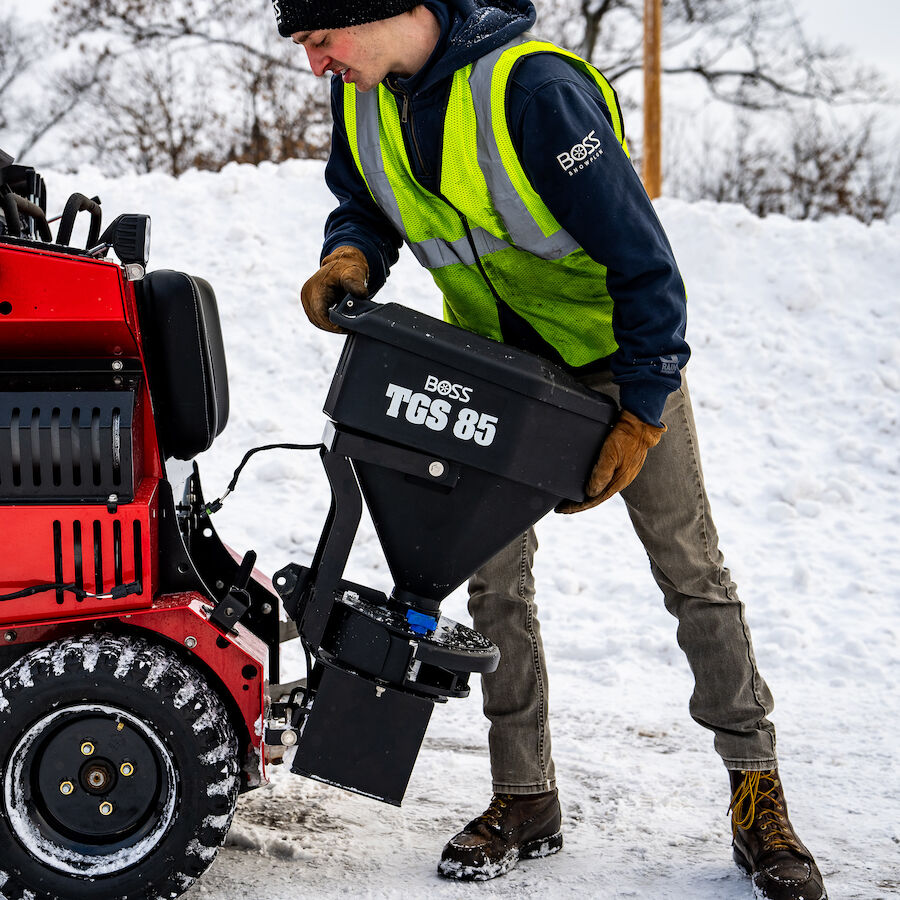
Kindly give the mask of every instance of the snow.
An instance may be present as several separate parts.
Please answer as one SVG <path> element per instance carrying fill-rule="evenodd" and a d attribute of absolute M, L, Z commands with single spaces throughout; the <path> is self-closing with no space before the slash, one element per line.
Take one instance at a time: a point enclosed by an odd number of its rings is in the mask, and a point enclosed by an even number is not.
<path fill-rule="evenodd" d="M 147 688 L 154 689 L 167 670 L 170 664 L 168 659 L 161 657 L 152 662 L 148 669 L 147 677 L 144 680 L 144 684 Z M 196 727 L 197 723 L 194 723 L 195 730 L 199 730 Z"/>
<path fill-rule="evenodd" d="M 900 623 L 897 489 L 900 455 L 900 220 L 866 227 L 848 218 L 812 223 L 755 218 L 740 207 L 662 200 L 657 205 L 688 284 L 691 361 L 688 370 L 712 506 L 726 558 L 745 601 L 759 665 L 775 695 L 780 761 L 794 824 L 818 860 L 832 898 L 866 900 L 900 896 Z M 539 525 L 538 598 L 550 672 L 553 739 L 564 819 L 562 853 L 520 865 L 504 878 L 474 886 L 445 882 L 435 872 L 442 845 L 491 798 L 486 732 L 475 682 L 471 698 L 437 707 L 401 810 L 272 768 L 272 784 L 241 797 L 226 848 L 185 897 L 221 900 L 239 896 L 400 898 L 568 897 L 715 900 L 750 898 L 752 886 L 730 861 L 727 776 L 712 748 L 712 736 L 689 719 L 690 673 L 621 501 L 575 516 L 549 516 Z M 45 172 L 54 209 L 73 191 L 102 196 L 107 221 L 120 212 L 147 212 L 153 217 L 152 267 L 181 269 L 208 278 L 217 292 L 228 355 L 231 404 L 230 426 L 200 461 L 206 497 L 220 496 L 245 450 L 264 442 L 317 442 L 325 422 L 321 408 L 343 340 L 309 327 L 299 307 L 299 286 L 317 267 L 324 219 L 332 204 L 318 161 L 298 161 L 171 177 L 160 174 L 109 180 L 93 169 L 72 177 Z M 328 508 L 328 490 L 316 454 L 275 451 L 252 459 L 215 522 L 222 537 L 236 549 L 256 548 L 261 569 L 270 574 L 291 561 L 309 563 Z M 441 308 L 429 276 L 405 253 L 378 300 L 394 300 L 438 316 Z M 371 525 L 364 520 L 346 577 L 384 591 L 392 586 Z M 300 649 L 287 644 L 283 681 L 303 675 Z M 466 623 L 464 591 L 456 591 L 442 612 Z"/>
<path fill-rule="evenodd" d="M 173 704 L 176 709 L 180 709 L 197 694 L 197 684 L 189 682 L 182 686 L 176 694 L 173 700 Z"/>
<path fill-rule="evenodd" d="M 124 678 L 131 669 L 137 654 L 137 650 L 134 646 L 129 644 L 123 650 L 119 656 L 116 668 L 113 674 L 118 679 Z M 180 705 L 176 702 L 176 708 L 180 708 Z"/>

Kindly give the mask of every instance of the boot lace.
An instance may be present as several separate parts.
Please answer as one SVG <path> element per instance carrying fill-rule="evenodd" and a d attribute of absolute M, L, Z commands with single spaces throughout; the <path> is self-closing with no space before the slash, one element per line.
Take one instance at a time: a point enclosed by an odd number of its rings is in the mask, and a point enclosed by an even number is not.
<path fill-rule="evenodd" d="M 471 824 L 482 823 L 486 825 L 491 829 L 495 831 L 501 831 L 500 822 L 503 817 L 503 811 L 508 807 L 508 801 L 512 798 L 508 795 L 494 795 L 487 810 L 476 818 Z"/>
<path fill-rule="evenodd" d="M 756 823 L 766 850 L 800 850 L 787 820 L 785 808 L 779 791 L 780 783 L 774 772 L 748 771 L 733 795 L 728 810 L 732 817 L 732 829 L 734 834 L 739 829 L 748 830 Z"/>

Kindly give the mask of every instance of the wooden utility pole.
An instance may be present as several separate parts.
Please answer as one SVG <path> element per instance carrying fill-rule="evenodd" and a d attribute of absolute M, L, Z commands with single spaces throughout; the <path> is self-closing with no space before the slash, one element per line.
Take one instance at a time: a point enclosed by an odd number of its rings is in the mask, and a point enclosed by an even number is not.
<path fill-rule="evenodd" d="M 646 191 L 652 200 L 660 195 L 662 184 L 662 165 L 661 161 L 662 149 L 661 126 L 662 117 L 661 84 L 662 10 L 662 0 L 644 0 L 644 103 L 643 180 Z"/>

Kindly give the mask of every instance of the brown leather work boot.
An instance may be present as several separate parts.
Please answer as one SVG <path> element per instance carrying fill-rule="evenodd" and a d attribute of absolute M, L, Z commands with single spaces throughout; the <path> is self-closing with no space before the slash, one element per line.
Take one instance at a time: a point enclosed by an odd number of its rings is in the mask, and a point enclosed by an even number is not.
<path fill-rule="evenodd" d="M 556 789 L 544 793 L 524 795 L 499 794 L 494 796 L 487 810 L 468 824 L 444 848 L 437 872 L 444 877 L 460 880 L 486 880 L 505 874 L 520 860 L 547 856 L 559 851 L 562 847 L 561 814 Z"/>
<path fill-rule="evenodd" d="M 811 854 L 798 838 L 790 822 L 781 783 L 776 769 L 767 772 L 729 771 L 732 795 L 729 811 L 732 815 L 733 857 L 738 866 L 751 876 L 756 900 L 828 900 L 819 870 Z"/>

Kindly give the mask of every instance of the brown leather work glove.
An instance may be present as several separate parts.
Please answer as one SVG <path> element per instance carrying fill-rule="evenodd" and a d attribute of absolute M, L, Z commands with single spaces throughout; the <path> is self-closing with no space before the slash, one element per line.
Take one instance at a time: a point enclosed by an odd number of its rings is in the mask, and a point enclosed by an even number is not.
<path fill-rule="evenodd" d="M 368 264 L 364 253 L 358 248 L 351 246 L 340 246 L 324 258 L 318 271 L 306 281 L 301 290 L 301 301 L 308 318 L 316 327 L 334 333 L 343 333 L 344 329 L 332 323 L 328 317 L 328 309 L 340 301 L 348 293 L 360 298 L 367 297 Z"/>
<path fill-rule="evenodd" d="M 597 506 L 630 484 L 638 474 L 646 458 L 648 450 L 656 445 L 666 430 L 666 426 L 659 427 L 647 424 L 625 409 L 603 444 L 597 461 L 588 480 L 585 490 L 589 498 L 580 502 L 566 500 L 557 505 L 555 512 L 571 514 Z"/>

